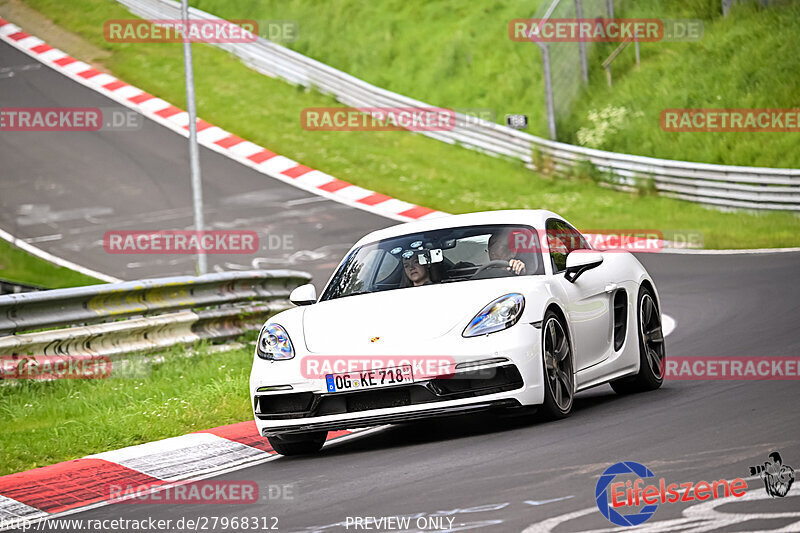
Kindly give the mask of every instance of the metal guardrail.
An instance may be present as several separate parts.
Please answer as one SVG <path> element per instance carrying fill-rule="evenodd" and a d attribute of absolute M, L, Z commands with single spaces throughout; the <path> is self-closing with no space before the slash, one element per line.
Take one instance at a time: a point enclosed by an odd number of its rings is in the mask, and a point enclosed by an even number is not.
<path fill-rule="evenodd" d="M 420 132 L 430 137 L 452 144 L 456 143 L 493 155 L 519 159 L 535 169 L 533 154 L 548 160 L 548 164 L 556 173 L 565 174 L 577 165 L 587 161 L 609 176 L 612 185 L 623 187 L 633 185 L 640 179 L 651 179 L 659 195 L 724 207 L 800 211 L 800 169 L 788 169 L 716 165 L 629 155 L 586 148 L 547 140 L 494 123 L 456 113 L 456 127 L 451 131 Z M 422 102 L 377 87 L 331 67 L 259 37 L 256 43 L 215 44 L 238 56 L 250 67 L 267 75 L 332 94 L 341 102 L 351 107 L 433 107 Z M 145 19 L 180 19 L 179 3 L 169 0 L 116 0 Z M 221 19 L 197 9 L 190 8 L 190 18 L 209 20 Z"/>
<path fill-rule="evenodd" d="M 77 356 L 87 355 L 113 358 L 127 354 L 151 352 L 179 344 L 188 345 L 200 340 L 219 341 L 236 338 L 249 330 L 258 329 L 268 317 L 291 307 L 287 300 L 256 306 L 250 306 L 244 309 L 235 307 L 194 312 L 184 311 L 149 317 L 137 318 L 115 322 L 0 337 L 0 356 L 15 358 L 26 356 L 52 356 L 56 355 Z"/>
<path fill-rule="evenodd" d="M 149 315 L 192 308 L 198 308 L 255 301 L 265 302 L 286 299 L 293 288 L 311 279 L 309 274 L 290 270 L 227 272 L 194 277 L 188 276 L 161 278 L 0 296 L 0 336 L 25 331 L 78 324 L 91 324 L 139 315 Z"/>
<path fill-rule="evenodd" d="M 308 273 L 287 270 L 230 272 L 195 277 L 187 276 L 164 278 L 0 296 L 0 351 L 1 356 L 34 355 L 113 355 L 150 350 L 203 339 L 219 340 L 236 337 L 249 329 L 256 329 L 271 315 L 291 307 L 287 297 L 293 288 L 310 281 L 311 277 Z M 19 332 L 68 325 L 73 327 L 27 333 Z"/>
<path fill-rule="evenodd" d="M 43 290 L 42 287 L 26 284 L 4 280 L 0 278 L 0 295 L 21 293 L 32 292 Z"/>

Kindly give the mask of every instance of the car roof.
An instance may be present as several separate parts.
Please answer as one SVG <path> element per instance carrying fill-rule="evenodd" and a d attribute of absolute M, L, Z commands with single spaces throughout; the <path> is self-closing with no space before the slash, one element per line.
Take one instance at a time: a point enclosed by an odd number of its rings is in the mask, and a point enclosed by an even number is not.
<path fill-rule="evenodd" d="M 538 209 L 540 210 L 509 210 L 487 211 L 445 216 L 400 224 L 369 233 L 357 242 L 354 247 L 362 246 L 369 243 L 412 233 L 428 231 L 453 227 L 459 227 L 498 224 L 510 224 L 527 225 L 537 229 L 544 229 L 546 219 L 553 218 L 564 219 L 552 211 Z"/>

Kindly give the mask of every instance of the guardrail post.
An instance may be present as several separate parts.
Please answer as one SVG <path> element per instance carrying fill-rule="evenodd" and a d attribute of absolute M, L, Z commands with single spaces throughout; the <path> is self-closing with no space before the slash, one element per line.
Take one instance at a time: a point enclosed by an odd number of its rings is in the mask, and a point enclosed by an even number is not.
<path fill-rule="evenodd" d="M 197 115 L 194 88 L 193 70 L 188 8 L 188 0 L 182 0 L 181 10 L 184 28 L 186 33 L 183 38 L 183 45 L 185 72 L 185 82 L 187 102 L 187 109 L 189 116 L 189 139 L 191 180 L 192 186 L 195 229 L 200 234 L 204 229 L 204 219 L 202 193 L 202 186 L 197 139 L 197 128 L 196 121 Z M 202 250 L 198 250 L 197 257 L 197 274 L 202 275 L 207 274 L 207 264 L 206 255 Z"/>
<path fill-rule="evenodd" d="M 734 1 L 735 0 L 722 0 L 721 2 L 722 12 L 723 16 L 727 16 Z"/>
<path fill-rule="evenodd" d="M 537 42 L 542 52 L 543 69 L 544 73 L 545 92 L 547 116 L 549 135 L 552 140 L 557 140 L 555 114 L 552 87 L 552 79 L 549 46 L 545 43 Z"/>
<path fill-rule="evenodd" d="M 580 60 L 582 72 L 582 77 L 585 84 L 588 84 L 588 65 L 586 51 L 586 44 L 583 39 L 579 37 L 579 41 L 578 43 Z M 576 18 L 580 20 L 583 20 L 582 0 L 575 0 Z"/>

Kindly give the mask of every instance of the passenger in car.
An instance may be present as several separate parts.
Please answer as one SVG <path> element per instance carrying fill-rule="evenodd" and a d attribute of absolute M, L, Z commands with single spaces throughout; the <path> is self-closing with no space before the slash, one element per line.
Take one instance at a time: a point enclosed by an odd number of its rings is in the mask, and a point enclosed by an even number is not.
<path fill-rule="evenodd" d="M 430 265 L 421 265 L 415 256 L 408 258 L 403 258 L 403 264 L 404 276 L 400 287 L 405 287 L 427 285 L 433 284 L 431 277 Z"/>

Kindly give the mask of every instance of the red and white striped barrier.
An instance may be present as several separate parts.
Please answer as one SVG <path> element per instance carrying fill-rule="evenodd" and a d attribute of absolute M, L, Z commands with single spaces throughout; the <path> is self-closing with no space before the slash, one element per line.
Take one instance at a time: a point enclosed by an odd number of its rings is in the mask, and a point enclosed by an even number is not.
<path fill-rule="evenodd" d="M 89 506 L 94 507 L 118 501 L 115 494 L 119 487 L 146 487 L 148 491 L 173 486 L 178 482 L 194 481 L 268 461 L 278 457 L 265 438 L 259 435 L 253 420 L 129 447 L 0 477 L 0 524 L 27 523 Z M 368 430 L 328 432 L 328 441 L 339 440 Z"/>
<path fill-rule="evenodd" d="M 197 125 L 199 144 L 227 156 L 264 174 L 320 196 L 360 209 L 403 222 L 445 216 L 446 213 L 406 202 L 357 186 L 301 164 L 239 137 L 198 118 Z M 169 103 L 72 57 L 60 50 L 50 46 L 40 39 L 23 31 L 17 26 L 0 17 L 0 39 L 70 78 L 155 121 L 183 135 L 188 136 L 188 113 Z"/>

